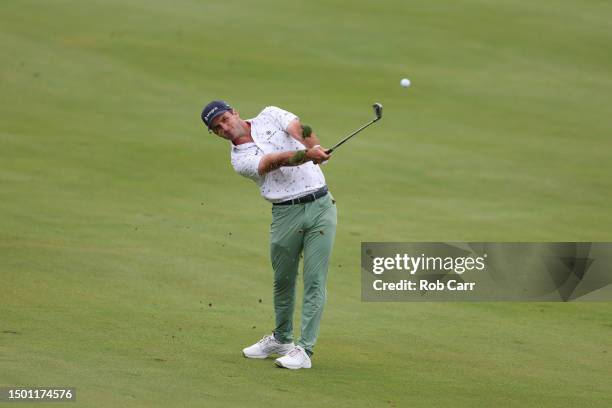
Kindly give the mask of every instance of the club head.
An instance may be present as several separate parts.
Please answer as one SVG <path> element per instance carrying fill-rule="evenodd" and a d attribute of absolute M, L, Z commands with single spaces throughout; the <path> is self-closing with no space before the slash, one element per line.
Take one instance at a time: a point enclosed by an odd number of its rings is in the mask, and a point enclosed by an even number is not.
<path fill-rule="evenodd" d="M 374 111 L 376 116 L 376 120 L 378 120 L 382 118 L 382 111 L 383 107 L 382 104 L 378 103 L 376 103 L 373 105 L 373 109 Z"/>

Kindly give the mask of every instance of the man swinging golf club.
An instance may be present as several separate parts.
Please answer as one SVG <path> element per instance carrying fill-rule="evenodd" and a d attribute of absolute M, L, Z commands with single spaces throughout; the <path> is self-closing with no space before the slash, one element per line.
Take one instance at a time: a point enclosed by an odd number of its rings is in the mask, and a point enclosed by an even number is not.
<path fill-rule="evenodd" d="M 241 119 L 238 112 L 225 102 L 217 100 L 206 105 L 200 115 L 208 130 L 231 142 L 231 163 L 236 172 L 245 177 L 252 179 L 258 186 L 263 197 L 272 203 L 272 219 L 270 237 L 270 254 L 274 275 L 273 293 L 274 297 L 275 328 L 272 334 L 264 336 L 260 341 L 242 350 L 244 357 L 264 359 L 272 355 L 281 355 L 275 361 L 277 366 L 291 369 L 310 368 L 313 351 L 317 338 L 326 296 L 326 283 L 329 263 L 336 231 L 337 215 L 335 203 L 327 188 L 324 176 L 318 164 L 330 159 L 330 155 L 320 146 L 317 136 L 307 127 L 302 127 L 298 117 L 291 113 L 276 107 L 267 107 L 254 118 L 247 120 Z M 297 344 L 293 344 L 293 321 L 296 281 L 301 252 L 303 255 L 303 267 L 304 291 L 300 335 Z"/>

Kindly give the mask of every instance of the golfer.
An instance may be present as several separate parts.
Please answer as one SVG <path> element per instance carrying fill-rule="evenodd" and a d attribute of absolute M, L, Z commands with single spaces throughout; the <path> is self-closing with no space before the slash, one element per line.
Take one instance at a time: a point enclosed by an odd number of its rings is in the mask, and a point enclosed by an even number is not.
<path fill-rule="evenodd" d="M 262 196 L 272 204 L 272 219 L 270 237 L 270 254 L 274 275 L 274 285 L 273 289 L 276 326 L 272 334 L 264 336 L 259 342 L 243 349 L 243 356 L 250 358 L 264 359 L 273 354 L 282 355 L 274 361 L 278 366 L 291 369 L 310 368 L 313 351 L 317 338 L 326 296 L 326 284 L 329 262 L 335 237 L 337 218 L 335 202 L 328 191 L 323 173 L 318 165 L 331 158 L 319 144 L 317 136 L 303 128 L 296 115 L 276 107 L 267 107 L 253 119 L 243 120 L 237 111 L 223 101 L 212 101 L 202 111 L 201 117 L 208 130 L 231 142 L 231 164 L 237 173 L 254 181 L 258 186 Z M 295 303 L 295 291 L 299 260 L 303 252 L 303 267 L 304 291 L 300 335 L 297 344 L 293 344 L 293 318 Z"/>

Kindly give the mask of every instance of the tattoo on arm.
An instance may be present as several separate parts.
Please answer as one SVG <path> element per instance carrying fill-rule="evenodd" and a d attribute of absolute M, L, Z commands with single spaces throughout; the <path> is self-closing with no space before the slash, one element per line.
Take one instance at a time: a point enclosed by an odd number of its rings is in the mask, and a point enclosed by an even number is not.
<path fill-rule="evenodd" d="M 291 165 L 295 165 L 300 164 L 304 162 L 306 157 L 306 150 L 300 150 L 296 152 L 289 158 L 288 163 Z"/>
<path fill-rule="evenodd" d="M 302 135 L 304 139 L 305 139 L 311 136 L 312 132 L 312 128 L 308 125 L 302 125 Z"/>
<path fill-rule="evenodd" d="M 268 154 L 264 156 L 260 162 L 258 170 L 260 176 L 284 166 L 295 166 L 300 165 L 310 160 L 307 156 L 307 150 L 299 150 L 294 152 L 288 151 Z"/>

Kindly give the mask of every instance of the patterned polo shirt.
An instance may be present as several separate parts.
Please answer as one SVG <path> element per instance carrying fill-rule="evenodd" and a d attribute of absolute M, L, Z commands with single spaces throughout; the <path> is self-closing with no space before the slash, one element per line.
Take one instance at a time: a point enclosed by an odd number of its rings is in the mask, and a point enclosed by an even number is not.
<path fill-rule="evenodd" d="M 281 167 L 262 176 L 257 171 L 260 160 L 265 154 L 278 152 L 304 150 L 305 146 L 286 132 L 288 125 L 298 116 L 277 107 L 270 106 L 265 108 L 257 117 L 247 120 L 251 126 L 251 136 L 255 142 L 231 146 L 231 163 L 236 172 L 256 182 L 263 197 L 273 203 L 290 200 L 318 190 L 325 185 L 325 179 L 319 166 L 311 162 L 296 166 Z"/>

